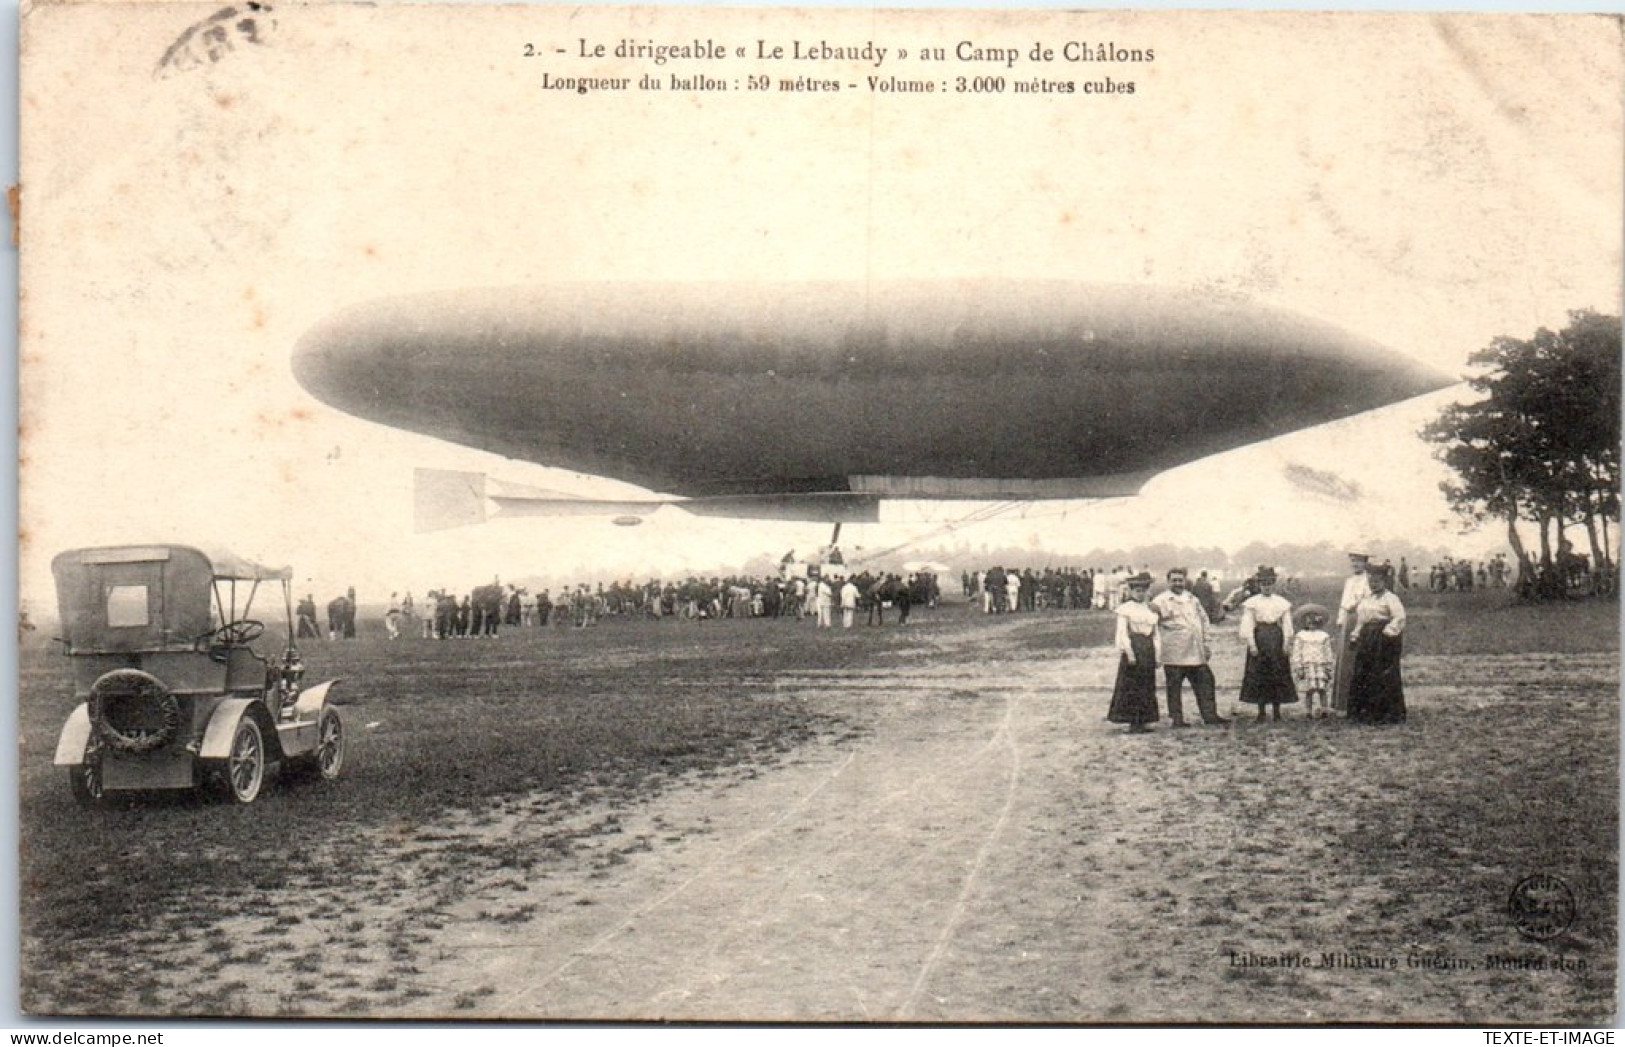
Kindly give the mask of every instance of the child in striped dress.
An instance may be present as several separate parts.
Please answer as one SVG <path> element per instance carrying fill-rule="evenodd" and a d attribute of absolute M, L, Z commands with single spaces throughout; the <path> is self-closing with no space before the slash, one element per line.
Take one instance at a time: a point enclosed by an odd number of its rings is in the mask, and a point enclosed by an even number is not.
<path fill-rule="evenodd" d="M 1294 675 L 1305 695 L 1306 703 L 1305 712 L 1310 717 L 1326 718 L 1329 714 L 1327 693 L 1334 673 L 1334 655 L 1330 635 L 1324 630 L 1328 614 L 1317 606 L 1311 605 L 1300 612 L 1301 627 L 1293 636 L 1291 643 L 1290 660 Z M 1315 713 L 1315 701 L 1318 694 L 1320 701 L 1320 712 Z"/>

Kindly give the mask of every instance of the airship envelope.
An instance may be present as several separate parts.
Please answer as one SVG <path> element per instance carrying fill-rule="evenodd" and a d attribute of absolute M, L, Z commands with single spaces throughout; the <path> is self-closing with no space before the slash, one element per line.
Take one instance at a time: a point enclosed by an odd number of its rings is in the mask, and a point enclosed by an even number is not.
<path fill-rule="evenodd" d="M 1236 298 L 1154 288 L 1049 282 L 944 281 L 887 283 L 558 285 L 543 289 L 481 289 L 380 300 L 344 309 L 309 331 L 294 350 L 294 374 L 315 397 L 355 416 L 510 457 L 621 480 L 729 515 L 751 516 L 774 504 L 792 518 L 804 503 L 832 519 L 880 498 L 963 499 L 1095 498 L 1132 494 L 1158 472 L 1230 449 L 1417 396 L 1450 383 L 1446 377 L 1375 343 L 1330 325 Z"/>

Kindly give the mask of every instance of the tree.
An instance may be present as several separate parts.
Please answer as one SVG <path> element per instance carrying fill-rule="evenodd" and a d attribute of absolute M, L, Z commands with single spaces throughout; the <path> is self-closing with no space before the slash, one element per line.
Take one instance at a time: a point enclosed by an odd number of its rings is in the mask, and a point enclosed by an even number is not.
<path fill-rule="evenodd" d="M 1586 560 L 1574 552 L 1565 532 L 1569 526 L 1584 526 L 1595 576 L 1611 578 L 1615 568 L 1609 524 L 1618 525 L 1621 422 L 1621 318 L 1581 309 L 1570 313 L 1569 326 L 1555 333 L 1543 327 L 1527 340 L 1501 336 L 1469 358 L 1479 372 L 1467 381 L 1484 399 L 1449 406 L 1421 431 L 1424 438 L 1442 446 L 1437 454 L 1457 475 L 1441 486 L 1456 512 L 1475 523 L 1501 519 L 1520 566 L 1520 591 L 1546 597 L 1563 595 Z M 1521 522 L 1537 527 L 1539 562 L 1529 551 L 1518 528 Z"/>

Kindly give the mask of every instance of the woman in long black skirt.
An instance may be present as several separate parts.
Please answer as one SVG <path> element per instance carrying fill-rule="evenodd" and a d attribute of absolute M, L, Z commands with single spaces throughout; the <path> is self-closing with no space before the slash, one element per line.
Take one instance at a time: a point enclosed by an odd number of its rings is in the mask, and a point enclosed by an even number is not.
<path fill-rule="evenodd" d="M 1393 724 L 1405 722 L 1406 714 L 1401 669 L 1406 614 L 1402 603 L 1389 587 L 1391 576 L 1384 568 L 1374 568 L 1369 572 L 1371 593 L 1359 601 L 1355 610 L 1351 651 L 1353 666 L 1349 685 L 1348 718 L 1355 722 L 1373 724 Z"/>
<path fill-rule="evenodd" d="M 1112 699 L 1107 718 L 1109 722 L 1129 724 L 1129 733 L 1146 733 L 1159 716 L 1156 688 L 1156 638 L 1158 615 L 1144 602 L 1152 579 L 1149 574 L 1141 573 L 1128 579 L 1126 583 L 1128 598 L 1116 608 L 1116 647 L 1120 653 L 1119 666 Z"/>
<path fill-rule="evenodd" d="M 1275 720 L 1280 720 L 1280 705 L 1298 701 L 1288 653 L 1293 630 L 1290 601 L 1273 593 L 1277 575 L 1272 569 L 1262 568 L 1255 577 L 1259 592 L 1243 601 L 1240 635 L 1248 650 L 1240 696 L 1240 701 L 1258 705 L 1258 720 L 1265 720 L 1265 705 L 1269 706 Z"/>

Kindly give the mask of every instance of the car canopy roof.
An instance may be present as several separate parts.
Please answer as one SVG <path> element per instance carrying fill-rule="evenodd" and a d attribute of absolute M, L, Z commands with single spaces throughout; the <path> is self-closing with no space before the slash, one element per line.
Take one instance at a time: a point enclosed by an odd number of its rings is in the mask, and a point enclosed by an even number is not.
<path fill-rule="evenodd" d="M 147 562 L 170 559 L 177 554 L 201 557 L 215 579 L 260 581 L 269 580 L 292 580 L 291 566 L 272 567 L 222 548 L 161 544 L 109 546 L 69 550 L 55 557 L 57 563 L 100 564 Z"/>
<path fill-rule="evenodd" d="M 259 580 L 291 580 L 293 574 L 291 566 L 272 567 L 222 549 L 202 548 L 201 552 L 211 561 L 216 579 Z"/>

